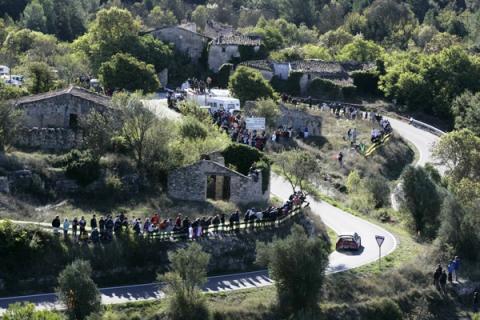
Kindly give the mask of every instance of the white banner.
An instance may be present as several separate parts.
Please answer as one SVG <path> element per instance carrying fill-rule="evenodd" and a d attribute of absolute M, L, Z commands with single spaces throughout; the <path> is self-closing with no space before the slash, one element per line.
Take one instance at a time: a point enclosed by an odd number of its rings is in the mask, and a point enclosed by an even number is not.
<path fill-rule="evenodd" d="M 245 119 L 246 123 L 246 128 L 249 130 L 265 130 L 266 124 L 265 118 L 259 117 L 253 118 L 255 117 L 250 117 L 252 118 L 247 118 Z"/>

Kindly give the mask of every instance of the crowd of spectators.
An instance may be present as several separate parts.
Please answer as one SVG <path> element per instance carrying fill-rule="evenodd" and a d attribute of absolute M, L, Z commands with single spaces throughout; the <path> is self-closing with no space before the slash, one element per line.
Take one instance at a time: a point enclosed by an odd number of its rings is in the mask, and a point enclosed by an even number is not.
<path fill-rule="evenodd" d="M 434 280 L 433 283 L 436 288 L 441 292 L 447 294 L 447 286 L 446 288 L 447 282 L 453 284 L 454 278 L 457 283 L 459 283 L 460 260 L 458 256 L 454 256 L 456 257 L 449 262 L 446 269 L 445 269 L 439 264 L 433 275 Z"/>
<path fill-rule="evenodd" d="M 124 213 L 112 217 L 112 215 L 103 216 L 98 219 L 94 214 L 89 222 L 90 234 L 87 229 L 87 220 L 82 216 L 79 220 L 76 216 L 71 222 L 66 217 L 62 224 L 59 215 L 52 220 L 53 233 L 58 234 L 62 231 L 65 239 L 69 238 L 71 232 L 73 239 L 82 242 L 91 242 L 95 244 L 101 241 L 111 241 L 114 235 L 118 236 L 131 230 L 137 236 L 144 236 L 153 238 L 157 236 L 167 239 L 184 238 L 195 239 L 210 235 L 216 235 L 220 232 L 225 233 L 238 232 L 246 227 L 254 229 L 259 226 L 265 227 L 269 222 L 274 222 L 291 214 L 295 207 L 299 207 L 305 202 L 306 198 L 302 192 L 294 192 L 282 206 L 278 207 L 271 206 L 264 210 L 253 208 L 248 209 L 243 215 L 237 210 L 228 216 L 224 214 L 218 214 L 213 216 L 191 219 L 188 216 L 184 217 L 179 213 L 175 219 L 167 218 L 163 219 L 156 213 L 144 219 L 133 217 L 129 219 Z"/>
<path fill-rule="evenodd" d="M 214 123 L 227 133 L 229 135 L 233 142 L 235 142 L 248 145 L 263 151 L 267 141 L 267 137 L 265 131 L 260 132 L 256 130 L 251 130 L 247 129 L 246 123 L 244 117 L 239 113 L 235 114 L 231 114 L 229 111 L 220 110 L 213 112 L 212 116 Z"/>

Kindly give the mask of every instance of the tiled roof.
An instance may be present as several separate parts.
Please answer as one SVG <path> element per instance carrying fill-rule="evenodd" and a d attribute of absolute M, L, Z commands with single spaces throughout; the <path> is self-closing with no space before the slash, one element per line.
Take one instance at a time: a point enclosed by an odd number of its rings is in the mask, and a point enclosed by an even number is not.
<path fill-rule="evenodd" d="M 40 94 L 23 97 L 15 100 L 15 105 L 20 105 L 45 100 L 56 97 L 68 94 L 82 99 L 90 101 L 97 104 L 102 105 L 106 107 L 111 107 L 111 98 L 103 95 L 92 92 L 83 88 L 74 86 L 67 87 L 69 88 L 49 92 Z"/>
<path fill-rule="evenodd" d="M 254 39 L 250 37 L 242 35 L 230 35 L 228 36 L 221 36 L 214 40 L 214 44 L 221 45 L 235 45 L 254 46 L 260 46 L 263 42 L 259 39 Z"/>
<path fill-rule="evenodd" d="M 249 61 L 246 61 L 239 64 L 241 65 L 264 71 L 268 71 L 272 72 L 273 71 L 273 67 L 271 62 L 267 60 L 253 60 Z"/>
<path fill-rule="evenodd" d="M 342 65 L 337 62 L 330 62 L 319 60 L 303 60 L 301 61 L 297 61 L 291 62 L 292 71 L 306 73 L 312 73 L 333 74 L 338 74 L 346 72 Z"/>

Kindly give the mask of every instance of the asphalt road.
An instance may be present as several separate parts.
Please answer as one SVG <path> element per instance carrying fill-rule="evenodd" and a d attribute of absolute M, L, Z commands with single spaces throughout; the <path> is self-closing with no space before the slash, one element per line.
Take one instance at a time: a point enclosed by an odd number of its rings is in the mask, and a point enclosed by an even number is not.
<path fill-rule="evenodd" d="M 348 270 L 376 261 L 379 255 L 378 246 L 375 239 L 375 235 L 380 235 L 385 237 L 382 249 L 382 256 L 386 256 L 395 250 L 397 246 L 397 242 L 394 236 L 383 228 L 361 219 L 339 209 L 327 203 L 308 198 L 313 213 L 319 215 L 327 226 L 334 230 L 338 234 L 345 234 L 356 232 L 362 237 L 363 250 L 358 254 L 333 252 L 330 256 L 330 261 L 327 272 L 332 273 Z M 268 278 L 268 274 L 265 270 L 256 272 L 242 273 L 212 277 L 209 278 L 204 290 L 210 292 L 228 291 L 267 286 L 272 284 L 272 280 Z M 101 288 L 103 304 L 113 304 L 137 301 L 144 301 L 158 299 L 165 296 L 157 284 L 142 284 L 136 285 L 107 288 Z M 420 154 L 419 165 L 423 165 L 427 162 L 432 162 L 431 149 L 434 143 L 438 141 L 438 137 L 434 135 L 395 119 L 389 119 L 395 131 L 415 145 Z M 10 303 L 20 302 L 32 302 L 40 309 L 61 308 L 54 293 L 36 295 L 0 298 L 0 315 Z M 282 199 L 287 198 L 291 193 L 291 186 L 280 177 L 272 176 L 271 192 Z"/>

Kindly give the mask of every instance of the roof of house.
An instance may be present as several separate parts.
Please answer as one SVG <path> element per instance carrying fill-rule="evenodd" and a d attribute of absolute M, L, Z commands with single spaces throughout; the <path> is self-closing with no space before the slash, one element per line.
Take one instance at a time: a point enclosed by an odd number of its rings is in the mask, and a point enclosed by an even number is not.
<path fill-rule="evenodd" d="M 31 103 L 41 101 L 60 96 L 65 95 L 69 95 L 77 97 L 107 107 L 111 107 L 111 98 L 107 96 L 95 93 L 83 88 L 75 86 L 70 86 L 64 89 L 23 97 L 15 100 L 15 105 L 19 105 Z"/>
<path fill-rule="evenodd" d="M 183 31 L 185 31 L 193 34 L 199 37 L 210 39 L 214 39 L 213 38 L 207 35 L 194 31 L 190 30 L 188 26 L 187 25 L 183 25 L 179 24 L 181 25 L 170 26 L 162 27 L 147 31 L 142 34 L 149 34 L 160 31 L 170 29 L 180 29 Z"/>
<path fill-rule="evenodd" d="M 234 45 L 253 46 L 259 46 L 263 43 L 260 39 L 256 39 L 243 35 L 229 35 L 227 36 L 221 36 L 219 37 L 214 40 L 214 44 L 219 45 Z"/>
<path fill-rule="evenodd" d="M 337 62 L 330 62 L 319 60 L 301 60 L 299 61 L 295 61 L 291 62 L 292 71 L 306 73 L 320 73 L 324 74 L 331 73 L 333 74 L 344 73 L 346 72 L 342 65 Z"/>
<path fill-rule="evenodd" d="M 251 61 L 246 61 L 239 64 L 241 65 L 249 67 L 260 70 L 273 72 L 273 63 L 267 60 L 249 60 Z"/>

